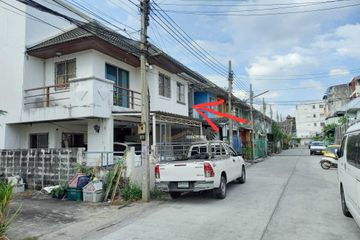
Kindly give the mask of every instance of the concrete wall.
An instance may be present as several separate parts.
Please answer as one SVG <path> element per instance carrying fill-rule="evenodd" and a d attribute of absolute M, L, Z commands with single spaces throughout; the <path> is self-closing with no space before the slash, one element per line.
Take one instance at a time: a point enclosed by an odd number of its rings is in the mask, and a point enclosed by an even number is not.
<path fill-rule="evenodd" d="M 67 183 L 72 178 L 75 173 L 75 169 L 73 168 L 73 164 L 76 163 L 82 153 L 80 149 L 62 150 L 49 149 L 43 150 L 33 150 L 4 150 L 0 151 L 0 179 L 4 180 L 8 177 L 17 175 L 21 176 L 26 184 L 27 188 L 39 190 L 45 186 L 57 185 L 63 183 Z"/>

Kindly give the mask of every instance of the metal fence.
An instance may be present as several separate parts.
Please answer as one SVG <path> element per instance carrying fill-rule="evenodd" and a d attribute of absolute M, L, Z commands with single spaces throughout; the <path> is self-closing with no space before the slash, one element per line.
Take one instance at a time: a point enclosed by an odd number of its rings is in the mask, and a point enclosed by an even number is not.
<path fill-rule="evenodd" d="M 85 158 L 86 164 L 87 166 L 96 167 L 107 167 L 115 165 L 117 162 L 122 160 L 124 156 L 125 152 L 116 151 L 114 152 L 109 152 L 111 151 L 105 152 L 97 151 L 94 151 L 90 152 L 85 152 Z"/>
<path fill-rule="evenodd" d="M 156 145 L 155 150 L 155 155 L 157 159 L 157 161 L 176 160 L 186 159 L 188 155 L 188 153 L 191 143 L 178 143 L 174 144 L 160 144 Z"/>

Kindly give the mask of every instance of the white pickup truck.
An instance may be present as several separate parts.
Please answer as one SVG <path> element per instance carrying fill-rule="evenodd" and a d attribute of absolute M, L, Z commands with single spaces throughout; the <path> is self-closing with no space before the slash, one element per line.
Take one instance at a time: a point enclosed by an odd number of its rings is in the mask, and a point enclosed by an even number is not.
<path fill-rule="evenodd" d="M 245 183 L 246 179 L 246 174 L 245 163 L 242 157 L 238 155 L 234 149 L 226 143 L 219 141 L 211 141 L 207 142 L 195 143 L 189 147 L 187 158 L 186 160 L 182 160 L 162 161 L 155 166 L 155 183 L 157 188 L 162 191 L 169 193 L 172 198 L 177 198 L 184 192 L 197 192 L 201 191 L 212 190 L 217 198 L 222 199 L 226 198 L 226 184 L 233 181 L 240 183 Z"/>

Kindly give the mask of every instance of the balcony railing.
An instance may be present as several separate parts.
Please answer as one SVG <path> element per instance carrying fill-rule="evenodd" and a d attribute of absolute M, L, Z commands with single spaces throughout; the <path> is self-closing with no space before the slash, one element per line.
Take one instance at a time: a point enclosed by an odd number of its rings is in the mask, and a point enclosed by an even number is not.
<path fill-rule="evenodd" d="M 125 88 L 114 84 L 114 89 L 113 104 L 116 106 L 118 106 L 133 109 L 137 108 L 141 106 L 141 93 L 136 91 Z"/>
<path fill-rule="evenodd" d="M 61 106 L 102 106 L 101 108 L 107 107 L 111 112 L 111 106 L 117 106 L 129 109 L 140 109 L 141 105 L 141 93 L 115 84 L 110 81 L 93 77 L 73 79 L 69 81 L 69 83 L 61 85 L 53 85 L 33 88 L 24 90 L 24 105 L 26 109 L 37 108 L 43 108 Z M 111 103 L 109 102 L 109 98 L 111 99 Z"/>
<path fill-rule="evenodd" d="M 29 107 L 30 108 L 49 107 L 56 104 L 53 104 L 53 103 L 70 99 L 69 95 L 65 93 L 71 92 L 70 91 L 69 86 L 69 84 L 63 84 L 59 85 L 54 85 L 34 88 L 28 89 L 25 90 L 24 103 L 24 105 Z"/>

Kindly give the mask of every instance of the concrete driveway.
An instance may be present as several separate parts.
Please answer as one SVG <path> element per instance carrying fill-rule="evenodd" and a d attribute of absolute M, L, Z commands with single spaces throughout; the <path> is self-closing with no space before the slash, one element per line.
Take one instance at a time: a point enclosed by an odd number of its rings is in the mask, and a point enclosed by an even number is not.
<path fill-rule="evenodd" d="M 320 156 L 310 156 L 307 149 L 295 149 L 284 151 L 282 155 L 270 158 L 263 162 L 248 168 L 248 182 L 243 185 L 233 184 L 229 186 L 227 198 L 223 200 L 213 199 L 206 195 L 189 195 L 174 201 L 170 201 L 151 210 L 117 225 L 97 235 L 93 238 L 106 240 L 119 239 L 181 239 L 185 240 L 192 239 L 246 239 L 286 240 L 293 239 L 336 240 L 340 239 L 355 240 L 360 239 L 360 229 L 351 218 L 346 218 L 341 212 L 339 195 L 337 185 L 337 175 L 336 170 L 322 170 L 319 164 Z"/>

